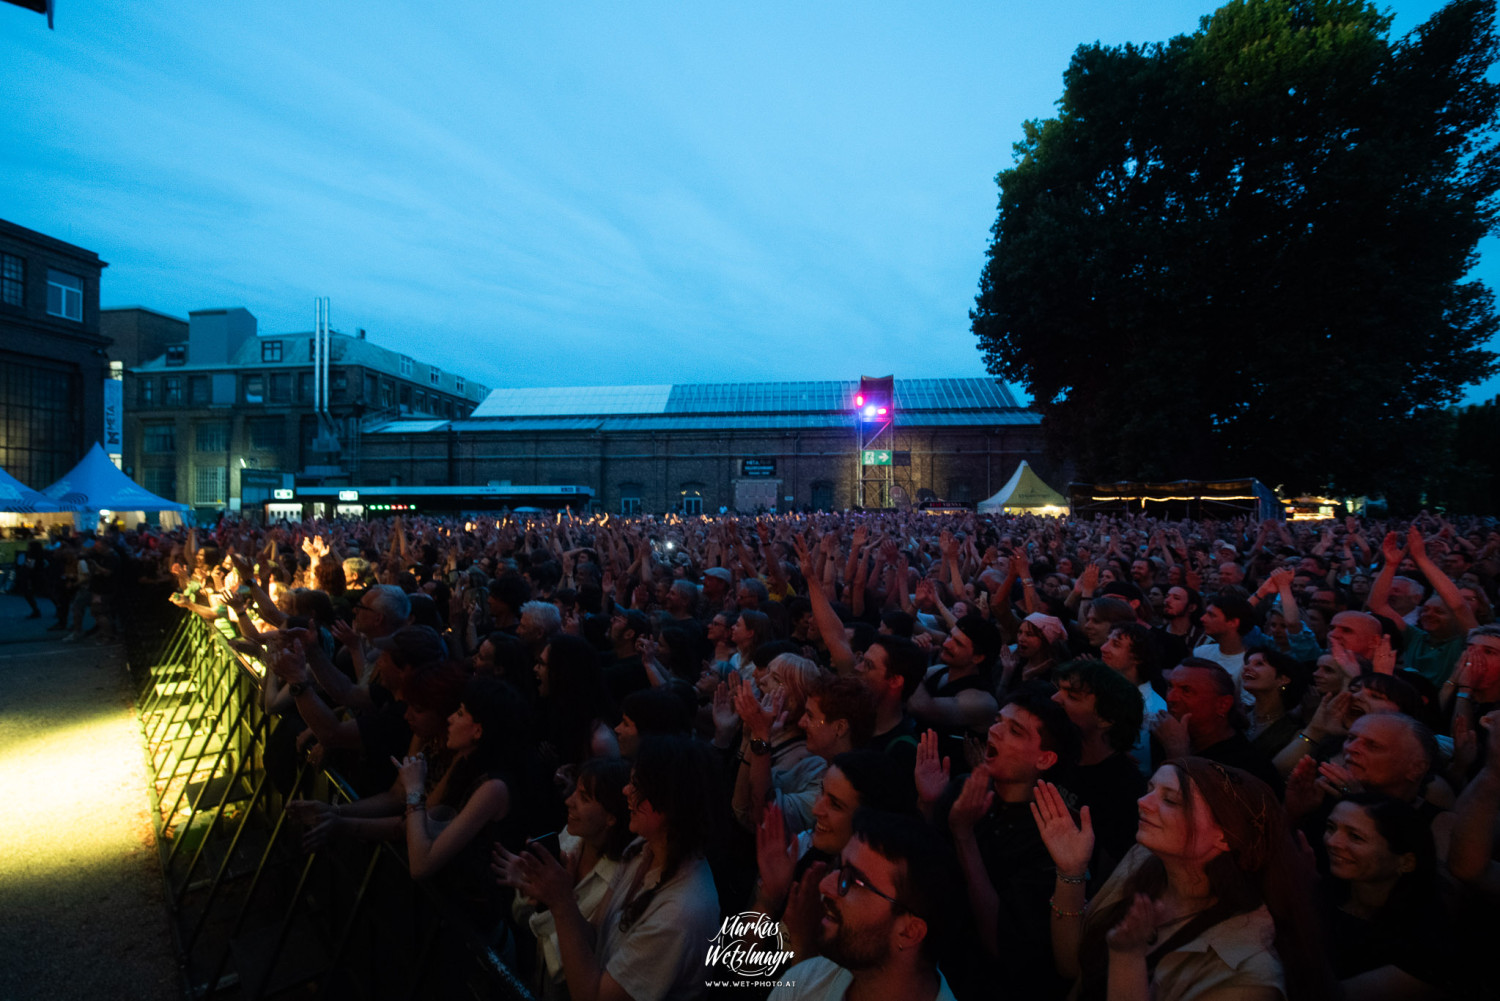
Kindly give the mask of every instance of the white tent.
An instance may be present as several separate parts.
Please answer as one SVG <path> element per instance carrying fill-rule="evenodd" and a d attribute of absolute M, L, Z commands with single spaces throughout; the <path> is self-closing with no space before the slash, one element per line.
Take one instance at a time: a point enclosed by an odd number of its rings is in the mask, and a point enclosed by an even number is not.
<path fill-rule="evenodd" d="M 27 513 L 50 513 L 73 509 L 61 505 L 37 491 L 31 489 L 0 468 L 0 512 Z"/>
<path fill-rule="evenodd" d="M 995 495 L 977 504 L 977 510 L 982 513 L 1025 513 L 1055 515 L 1068 514 L 1068 501 L 1064 496 L 1046 484 L 1031 468 L 1024 459 L 1007 483 Z"/>
<path fill-rule="evenodd" d="M 42 491 L 46 497 L 70 510 L 124 512 L 168 511 L 185 512 L 187 505 L 159 497 L 134 482 L 114 465 L 100 444 L 96 443 L 78 464 L 60 479 Z"/>

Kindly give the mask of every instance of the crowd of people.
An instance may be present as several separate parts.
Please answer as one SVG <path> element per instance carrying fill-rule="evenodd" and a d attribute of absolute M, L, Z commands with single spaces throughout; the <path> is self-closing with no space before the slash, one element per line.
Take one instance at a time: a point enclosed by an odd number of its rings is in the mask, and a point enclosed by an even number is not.
<path fill-rule="evenodd" d="M 1492 615 L 1500 573 L 1500 533 L 1493 519 L 1297 523 L 850 512 L 761 517 L 418 518 L 263 525 L 225 519 L 209 531 L 123 533 L 91 544 L 89 561 L 109 564 L 58 597 L 58 619 L 76 636 L 90 604 L 106 638 L 114 593 L 128 581 L 167 581 L 173 603 L 211 622 L 264 676 L 264 705 L 280 718 L 266 763 L 284 789 L 304 759 L 338 771 L 361 795 L 351 804 L 291 800 L 308 851 L 347 838 L 399 843 L 415 879 L 432 880 L 548 999 L 697 998 L 741 977 L 735 997 L 824 998 L 1396 999 L 1490 996 L 1500 876 L 1500 630 Z M 719 965 L 727 935 L 777 958 L 761 982 Z"/>

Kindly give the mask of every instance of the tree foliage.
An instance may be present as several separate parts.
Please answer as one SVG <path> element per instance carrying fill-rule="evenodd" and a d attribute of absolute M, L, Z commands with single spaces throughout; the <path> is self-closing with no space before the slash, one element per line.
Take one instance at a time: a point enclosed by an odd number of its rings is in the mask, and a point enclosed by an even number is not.
<path fill-rule="evenodd" d="M 1197 32 L 1154 45 L 1080 46 L 1067 69 L 1057 118 L 1026 123 L 1013 166 L 999 174 L 1000 208 L 971 321 L 990 372 L 1025 386 L 1042 412 L 1051 445 L 1089 479 L 1249 475 L 1293 489 L 1375 490 L 1422 467 L 1425 432 L 1466 386 L 1490 374 L 1496 357 L 1483 347 L 1500 324 L 1490 289 L 1467 279 L 1479 241 L 1495 224 L 1500 165 L 1495 133 L 1500 90 L 1484 78 L 1497 54 L 1493 0 L 1455 0 L 1404 39 L 1389 38 L 1390 20 L 1361 0 L 1235 0 L 1204 19 Z"/>

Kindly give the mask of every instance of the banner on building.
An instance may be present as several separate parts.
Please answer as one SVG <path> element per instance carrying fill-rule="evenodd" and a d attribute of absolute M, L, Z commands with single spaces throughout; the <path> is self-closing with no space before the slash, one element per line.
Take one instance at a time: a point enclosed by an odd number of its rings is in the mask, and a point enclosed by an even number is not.
<path fill-rule="evenodd" d="M 104 422 L 102 443 L 105 451 L 117 467 L 121 466 L 123 451 L 123 382 L 116 379 L 106 379 L 103 388 L 103 418 Z"/>

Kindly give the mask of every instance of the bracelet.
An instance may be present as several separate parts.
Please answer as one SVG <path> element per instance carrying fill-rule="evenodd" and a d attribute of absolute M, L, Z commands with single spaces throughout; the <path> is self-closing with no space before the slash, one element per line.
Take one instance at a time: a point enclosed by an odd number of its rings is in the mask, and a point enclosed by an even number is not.
<path fill-rule="evenodd" d="M 408 803 L 405 808 L 403 817 L 408 818 L 416 811 L 425 811 L 425 801 L 421 801 L 414 803 Z"/>
<path fill-rule="evenodd" d="M 1034 580 L 1031 578 L 1023 578 L 1021 582 L 1024 587 L 1029 587 L 1034 585 Z"/>
<path fill-rule="evenodd" d="M 1455 693 L 1455 698 L 1462 699 L 1472 700 L 1472 696 L 1471 692 L 1463 690 L 1457 690 Z"/>
<path fill-rule="evenodd" d="M 1072 876 L 1065 874 L 1060 870 L 1055 871 L 1057 880 L 1069 885 L 1084 885 L 1089 878 L 1090 874 L 1087 868 L 1083 874 L 1076 876 Z"/>
<path fill-rule="evenodd" d="M 1312 745 L 1316 745 L 1317 741 L 1307 735 L 1305 731 L 1298 733 L 1298 737 Z"/>
<path fill-rule="evenodd" d="M 1086 913 L 1084 909 L 1074 911 L 1061 909 L 1055 905 L 1055 894 L 1049 901 L 1049 907 L 1054 918 L 1058 919 L 1083 916 Z M 1085 910 L 1087 905 L 1085 903 Z"/>

